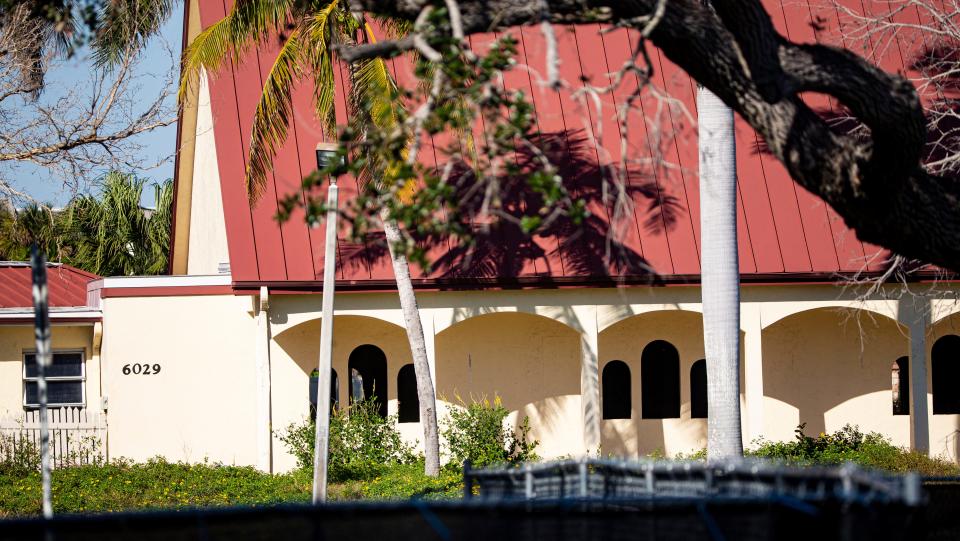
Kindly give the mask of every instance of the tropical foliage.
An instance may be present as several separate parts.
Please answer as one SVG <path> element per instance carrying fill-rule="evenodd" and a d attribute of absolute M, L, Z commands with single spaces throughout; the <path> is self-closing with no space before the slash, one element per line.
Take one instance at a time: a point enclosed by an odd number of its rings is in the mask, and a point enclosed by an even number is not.
<path fill-rule="evenodd" d="M 172 201 L 172 184 L 168 182 L 155 186 L 156 210 L 143 210 L 140 204 L 148 180 L 114 172 L 107 175 L 100 196 L 80 196 L 67 207 L 65 219 L 66 236 L 71 250 L 67 258 L 69 263 L 99 275 L 127 275 L 158 274 L 166 270 L 169 245 Z"/>
<path fill-rule="evenodd" d="M 330 49 L 335 44 L 377 41 L 373 29 L 364 16 L 351 13 L 346 0 L 314 0 L 303 2 L 288 0 L 250 0 L 237 3 L 226 17 L 203 31 L 185 51 L 181 98 L 196 84 L 203 69 L 216 73 L 229 59 L 238 64 L 253 46 L 280 37 L 281 45 L 276 60 L 264 80 L 262 93 L 255 112 L 250 144 L 246 180 L 249 198 L 255 202 L 262 191 L 278 148 L 285 141 L 292 118 L 292 98 L 294 86 L 303 80 L 312 81 L 315 114 L 329 137 L 335 137 L 337 125 L 334 108 L 335 81 L 334 76 L 335 61 Z M 351 64 L 351 91 L 352 119 L 359 125 L 374 125 L 385 130 L 395 124 L 401 104 L 397 98 L 395 85 L 383 60 L 379 58 Z M 378 24 L 392 36 L 405 32 L 408 24 L 381 20 Z M 365 168 L 369 175 L 375 176 L 378 172 Z"/>
<path fill-rule="evenodd" d="M 21 209 L 15 209 L 10 206 L 0 207 L 0 259 L 22 261 L 28 258 L 30 245 L 36 242 L 47 255 L 48 260 L 62 262 L 102 276 L 157 274 L 166 271 L 169 248 L 172 205 L 172 183 L 168 181 L 154 185 L 156 209 L 141 208 L 141 201 L 149 181 L 127 174 L 112 172 L 104 177 L 98 194 L 78 196 L 64 208 L 57 210 L 45 205 L 34 204 Z"/>

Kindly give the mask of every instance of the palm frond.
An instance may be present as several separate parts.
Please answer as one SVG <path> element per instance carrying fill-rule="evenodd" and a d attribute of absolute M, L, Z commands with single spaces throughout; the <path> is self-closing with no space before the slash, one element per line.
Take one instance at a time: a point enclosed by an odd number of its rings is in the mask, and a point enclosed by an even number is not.
<path fill-rule="evenodd" d="M 386 39 L 398 39 L 403 37 L 410 33 L 413 29 L 413 22 L 408 20 L 391 17 L 380 14 L 371 14 L 370 16 L 384 32 Z"/>
<path fill-rule="evenodd" d="M 315 44 L 304 43 L 303 28 L 297 27 L 289 34 L 264 82 L 264 87 L 254 117 L 246 176 L 247 193 L 251 203 L 255 202 L 259 197 L 267 180 L 267 174 L 272 168 L 272 162 L 279 148 L 286 139 L 292 115 L 292 105 L 291 94 L 293 86 L 300 78 L 301 72 L 299 65 L 305 46 L 310 47 Z"/>
<path fill-rule="evenodd" d="M 249 48 L 259 41 L 266 40 L 273 32 L 285 28 L 296 0 L 238 0 L 229 13 L 222 19 L 199 34 L 187 48 L 183 56 L 183 72 L 179 92 L 181 102 L 189 89 L 193 88 L 199 78 L 201 70 L 218 71 L 226 59 L 230 58 L 237 62 Z"/>
<path fill-rule="evenodd" d="M 120 62 L 125 53 L 131 49 L 135 52 L 141 50 L 148 38 L 157 33 L 164 22 L 169 18 L 176 4 L 176 0 L 115 0 L 105 3 L 100 18 L 100 29 L 93 42 L 94 58 L 97 66 L 110 66 Z"/>
<path fill-rule="evenodd" d="M 307 51 L 306 66 L 313 74 L 314 88 L 314 104 L 316 117 L 323 127 L 328 136 L 334 136 L 336 131 L 336 119 L 334 113 L 335 85 L 332 56 L 329 47 L 338 32 L 337 28 L 335 11 L 339 5 L 338 0 L 332 0 L 322 9 L 308 16 L 305 21 L 305 33 L 311 45 Z"/>

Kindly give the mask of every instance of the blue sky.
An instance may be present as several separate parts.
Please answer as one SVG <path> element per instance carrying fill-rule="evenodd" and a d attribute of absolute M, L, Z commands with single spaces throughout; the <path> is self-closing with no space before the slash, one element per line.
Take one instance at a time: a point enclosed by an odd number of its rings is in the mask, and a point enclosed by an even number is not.
<path fill-rule="evenodd" d="M 151 164 L 166 158 L 165 162 L 154 170 L 132 171 L 138 176 L 160 181 L 173 177 L 176 140 L 176 124 L 140 136 L 139 142 L 143 146 Z M 22 166 L 17 169 L 15 184 L 36 199 L 59 206 L 64 204 L 72 197 L 70 191 L 64 188 L 62 180 L 53 176 L 44 169 L 32 166 Z M 76 56 L 48 73 L 47 79 L 48 88 L 67 88 L 80 84 L 87 84 L 87 79 L 91 64 L 88 51 L 81 51 Z M 172 17 L 166 22 L 160 34 L 179 59 L 181 45 L 183 4 L 181 1 Z M 160 43 L 155 38 L 146 47 L 141 69 L 162 73 L 169 67 L 170 60 Z M 152 205 L 153 190 L 146 190 L 147 194 L 143 204 Z"/>

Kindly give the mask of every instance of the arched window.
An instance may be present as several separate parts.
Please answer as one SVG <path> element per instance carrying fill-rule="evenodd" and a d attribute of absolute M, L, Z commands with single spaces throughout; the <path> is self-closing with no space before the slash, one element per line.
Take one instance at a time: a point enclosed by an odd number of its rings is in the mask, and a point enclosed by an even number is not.
<path fill-rule="evenodd" d="M 641 357 L 641 410 L 642 418 L 647 419 L 680 418 L 680 380 L 679 355 L 675 347 L 667 341 L 657 340 L 648 344 L 643 350 Z"/>
<path fill-rule="evenodd" d="M 415 369 L 414 364 L 405 364 L 399 371 L 397 378 L 398 422 L 403 423 L 415 423 L 420 421 L 419 402 Z"/>
<path fill-rule="evenodd" d="M 707 370 L 705 358 L 694 362 L 690 371 L 690 389 L 691 411 L 691 418 L 708 418 Z"/>
<path fill-rule="evenodd" d="M 948 335 L 937 340 L 932 347 L 932 380 L 933 414 L 953 414 L 960 413 L 960 336 Z"/>
<path fill-rule="evenodd" d="M 318 400 L 318 396 L 319 374 L 316 368 L 310 375 L 309 388 L 310 410 L 310 419 L 316 419 L 316 408 Z M 331 413 L 335 410 L 339 408 L 339 391 L 338 376 L 335 369 L 331 369 L 330 409 Z"/>
<path fill-rule="evenodd" d="M 387 417 L 387 362 L 386 357 L 382 350 L 374 345 L 366 344 L 358 347 L 349 355 L 348 366 L 351 377 L 350 395 L 351 404 L 359 400 L 374 398 L 377 404 L 378 413 L 383 417 Z"/>
<path fill-rule="evenodd" d="M 893 415 L 909 415 L 910 411 L 909 365 L 907 355 L 897 359 L 892 366 L 892 401 Z"/>
<path fill-rule="evenodd" d="M 631 379 L 630 370 L 627 364 L 619 360 L 612 360 L 605 365 L 602 372 L 602 413 L 603 419 L 630 419 L 632 407 L 631 394 Z"/>

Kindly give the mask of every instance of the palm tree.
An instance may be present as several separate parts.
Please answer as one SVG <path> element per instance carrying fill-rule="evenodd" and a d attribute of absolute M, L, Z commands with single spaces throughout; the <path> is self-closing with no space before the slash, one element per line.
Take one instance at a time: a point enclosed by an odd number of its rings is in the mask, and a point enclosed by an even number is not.
<path fill-rule="evenodd" d="M 263 91 L 255 112 L 245 181 L 251 204 L 259 198 L 278 148 L 286 138 L 292 113 L 291 92 L 293 85 L 308 75 L 312 78 L 314 93 L 314 112 L 330 136 L 336 135 L 336 120 L 333 106 L 335 83 L 333 73 L 335 61 L 330 51 L 331 44 L 358 42 L 358 35 L 373 42 L 373 32 L 364 15 L 351 12 L 346 0 L 238 0 L 226 17 L 200 34 L 185 51 L 181 96 L 196 83 L 202 70 L 217 71 L 228 57 L 240 62 L 244 52 L 258 42 L 281 36 L 282 44 L 276 60 L 265 80 Z M 436 476 L 439 472 L 439 440 L 437 427 L 436 402 L 419 312 L 411 281 L 406 255 L 398 248 L 402 238 L 398 223 L 383 215 L 383 223 L 392 261 L 408 338 L 414 362 L 424 437 L 426 475 Z M 372 59 L 351 64 L 351 102 L 356 124 L 388 128 L 397 124 L 399 103 L 395 99 L 395 85 L 382 59 Z M 379 21 L 387 31 L 396 34 L 405 32 L 405 22 Z M 384 182 L 384 170 L 370 167 L 363 176 L 374 182 Z"/>
<path fill-rule="evenodd" d="M 156 186 L 156 210 L 141 208 L 141 199 L 148 180 L 117 172 L 111 172 L 104 178 L 101 197 L 86 195 L 73 200 L 64 212 L 64 242 L 70 246 L 67 262 L 82 269 L 104 276 L 158 274 L 166 269 L 169 247 L 170 207 L 172 200 L 172 183 L 168 181 Z"/>
<path fill-rule="evenodd" d="M 712 460 L 742 456 L 739 393 L 739 332 L 740 328 L 739 305 L 740 301 L 736 209 L 736 159 L 733 111 L 709 90 L 700 86 L 697 93 L 702 247 L 701 280 L 705 354 L 707 362 L 708 402 L 708 424 L 707 457 Z"/>

